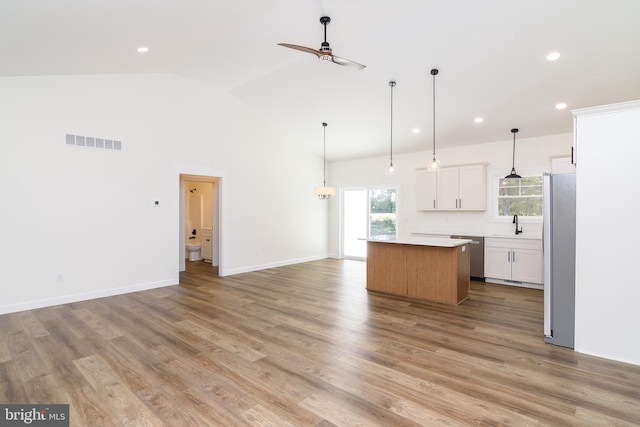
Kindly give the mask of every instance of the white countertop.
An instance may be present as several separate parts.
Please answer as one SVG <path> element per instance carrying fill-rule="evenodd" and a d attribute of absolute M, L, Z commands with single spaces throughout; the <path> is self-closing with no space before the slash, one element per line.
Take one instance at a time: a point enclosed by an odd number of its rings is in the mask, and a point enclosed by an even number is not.
<path fill-rule="evenodd" d="M 516 235 L 515 233 L 502 233 L 480 232 L 465 232 L 461 233 L 457 232 L 435 231 L 436 232 L 420 231 L 411 232 L 411 235 L 416 238 L 431 238 L 429 237 L 420 237 L 423 236 L 437 236 L 441 235 L 444 239 L 447 236 L 465 236 L 474 237 L 497 238 L 509 238 L 520 239 L 541 240 L 542 236 L 534 233 L 530 234 L 525 233 Z"/>
<path fill-rule="evenodd" d="M 369 242 L 402 244 L 426 246 L 443 247 L 455 247 L 464 245 L 473 241 L 466 239 L 453 239 L 446 237 L 411 237 L 409 238 L 405 238 L 398 240 L 390 240 L 370 239 L 366 240 Z"/>

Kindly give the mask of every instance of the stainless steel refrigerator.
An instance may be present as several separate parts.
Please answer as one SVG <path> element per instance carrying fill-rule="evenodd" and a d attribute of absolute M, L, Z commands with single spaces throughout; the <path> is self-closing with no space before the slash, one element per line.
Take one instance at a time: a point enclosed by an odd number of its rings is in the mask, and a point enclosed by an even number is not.
<path fill-rule="evenodd" d="M 545 174 L 543 178 L 543 242 L 544 264 L 544 338 L 546 342 L 565 347 L 574 348 L 575 318 L 575 269 L 576 174 Z"/>

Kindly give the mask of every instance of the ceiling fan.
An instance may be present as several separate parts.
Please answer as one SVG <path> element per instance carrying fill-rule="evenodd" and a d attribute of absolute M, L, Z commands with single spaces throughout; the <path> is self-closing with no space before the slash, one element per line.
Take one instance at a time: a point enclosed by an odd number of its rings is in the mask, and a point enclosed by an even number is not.
<path fill-rule="evenodd" d="M 333 55 L 329 44 L 326 39 L 327 26 L 331 21 L 330 17 L 326 16 L 320 17 L 320 22 L 324 27 L 324 39 L 319 50 L 314 49 L 298 45 L 283 43 L 278 43 L 278 45 L 293 49 L 298 50 L 316 55 L 319 59 L 331 61 L 336 64 L 360 70 L 365 68 L 366 66 L 353 61 L 352 61 Z"/>

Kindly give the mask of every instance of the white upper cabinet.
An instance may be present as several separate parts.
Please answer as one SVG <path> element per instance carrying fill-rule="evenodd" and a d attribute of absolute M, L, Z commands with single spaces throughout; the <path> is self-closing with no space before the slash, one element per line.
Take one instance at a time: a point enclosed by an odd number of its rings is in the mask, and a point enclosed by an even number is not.
<path fill-rule="evenodd" d="M 436 210 L 436 194 L 437 189 L 436 184 L 437 173 L 427 171 L 426 169 L 418 169 L 416 172 L 416 209 L 422 211 Z"/>
<path fill-rule="evenodd" d="M 459 182 L 458 175 L 458 168 L 441 168 L 437 173 L 437 205 L 439 210 L 458 210 L 458 186 Z"/>
<path fill-rule="evenodd" d="M 469 210 L 482 211 L 486 210 L 486 166 L 482 164 L 476 165 L 462 166 L 458 168 L 458 176 L 459 181 L 458 185 L 459 205 L 458 209 L 463 210 Z"/>
<path fill-rule="evenodd" d="M 468 165 L 442 168 L 436 173 L 421 169 L 416 170 L 416 204 L 417 210 L 427 211 L 431 210 L 446 211 L 486 211 L 486 164 Z"/>

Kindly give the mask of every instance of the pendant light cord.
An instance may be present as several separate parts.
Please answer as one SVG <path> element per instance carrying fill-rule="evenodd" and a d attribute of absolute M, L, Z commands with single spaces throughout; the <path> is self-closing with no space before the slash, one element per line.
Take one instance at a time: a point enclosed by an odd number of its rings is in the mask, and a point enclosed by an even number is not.
<path fill-rule="evenodd" d="M 516 132 L 519 130 L 515 129 L 512 129 L 513 137 L 513 141 L 512 160 L 512 170 L 515 171 L 515 148 Z"/>
<path fill-rule="evenodd" d="M 436 148 L 435 150 L 436 142 L 436 85 L 435 81 L 436 79 L 435 77 L 438 73 L 438 69 L 433 69 L 431 70 L 431 74 L 433 77 L 433 159 L 435 162 L 436 156 Z"/>
<path fill-rule="evenodd" d="M 324 122 L 322 123 L 323 127 L 323 187 L 326 187 L 326 173 L 325 169 L 326 165 L 326 129 L 327 123 Z"/>
<path fill-rule="evenodd" d="M 390 166 L 393 166 L 393 89 L 396 85 L 396 81 L 391 81 L 389 82 L 390 90 Z"/>

